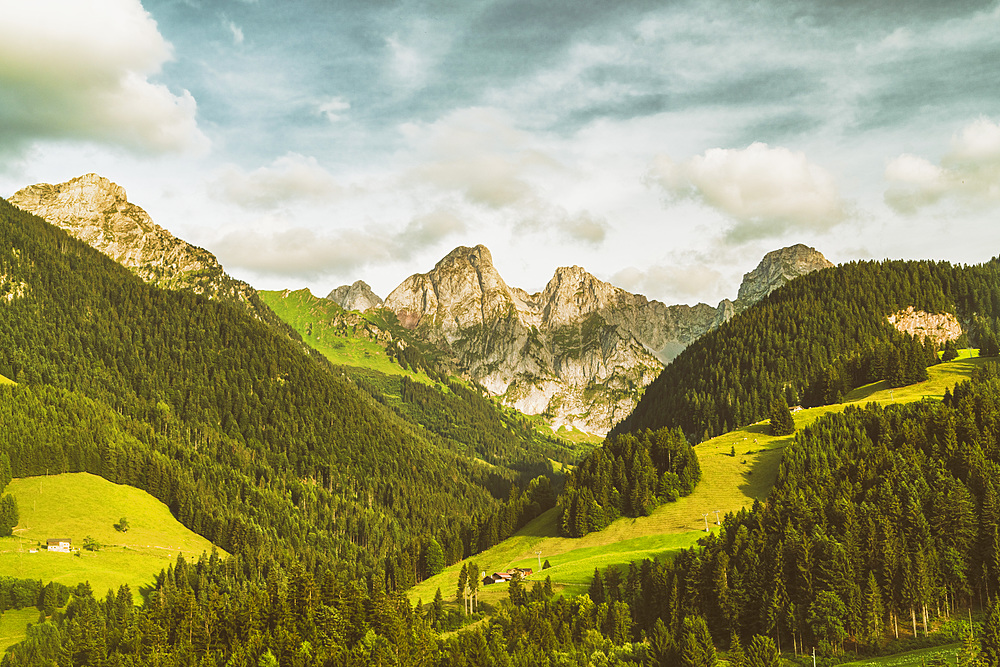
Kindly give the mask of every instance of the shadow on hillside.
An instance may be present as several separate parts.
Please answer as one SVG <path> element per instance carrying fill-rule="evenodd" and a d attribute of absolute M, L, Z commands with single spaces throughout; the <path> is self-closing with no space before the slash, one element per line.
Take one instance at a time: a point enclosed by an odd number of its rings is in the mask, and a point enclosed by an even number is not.
<path fill-rule="evenodd" d="M 853 390 L 846 395 L 843 402 L 854 402 L 863 400 L 868 398 L 878 391 L 889 391 L 889 386 L 886 380 L 883 380 L 859 387 Z"/>
<path fill-rule="evenodd" d="M 558 522 L 558 508 L 554 507 L 541 514 L 515 533 L 515 536 L 542 537 L 559 537 Z"/>
<path fill-rule="evenodd" d="M 756 454 L 754 460 L 743 473 L 743 482 L 738 488 L 746 497 L 761 500 L 768 495 L 776 480 L 779 467 L 783 454 L 784 446 L 761 451 Z"/>

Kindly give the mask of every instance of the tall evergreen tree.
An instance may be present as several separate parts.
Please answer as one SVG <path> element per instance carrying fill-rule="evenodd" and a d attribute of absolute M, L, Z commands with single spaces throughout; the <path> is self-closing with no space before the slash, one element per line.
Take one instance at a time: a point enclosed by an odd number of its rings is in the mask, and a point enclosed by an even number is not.
<path fill-rule="evenodd" d="M 783 396 L 779 396 L 772 400 L 771 406 L 770 427 L 772 435 L 780 436 L 785 435 L 789 435 L 795 432 L 794 420 L 792 416 L 789 408 Z"/>

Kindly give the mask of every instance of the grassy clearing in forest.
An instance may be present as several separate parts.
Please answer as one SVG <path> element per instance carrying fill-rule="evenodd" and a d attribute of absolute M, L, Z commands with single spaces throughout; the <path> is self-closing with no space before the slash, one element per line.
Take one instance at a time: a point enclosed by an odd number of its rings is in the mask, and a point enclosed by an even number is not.
<path fill-rule="evenodd" d="M 864 659 L 847 663 L 843 663 L 838 667 L 924 667 L 932 658 L 939 657 L 945 659 L 949 665 L 957 663 L 958 654 L 961 644 L 954 643 L 940 646 L 915 650 L 893 655 Z"/>
<path fill-rule="evenodd" d="M 692 494 L 675 502 L 662 505 L 646 517 L 618 519 L 604 530 L 578 538 L 559 537 L 557 508 L 550 509 L 503 543 L 471 558 L 482 572 L 504 571 L 515 566 L 536 568 L 529 582 L 551 576 L 556 589 L 565 594 L 585 593 L 595 567 L 624 566 L 633 561 L 662 556 L 694 544 L 705 534 L 706 522 L 714 530 L 717 517 L 752 506 L 754 500 L 765 498 L 775 482 L 783 450 L 795 436 L 770 436 L 768 421 L 762 421 L 704 442 L 696 446 L 703 477 Z M 792 414 L 797 428 L 801 429 L 828 413 L 841 411 L 848 405 L 904 403 L 929 398 L 941 399 L 945 389 L 970 378 L 973 370 L 988 361 L 964 350 L 958 360 L 928 368 L 929 379 L 922 383 L 890 390 L 884 381 L 854 389 L 841 404 L 798 410 Z M 456 563 L 440 574 L 417 585 L 408 592 L 411 601 L 431 601 L 439 585 L 446 600 L 454 601 L 458 575 L 463 563 Z M 507 595 L 507 584 L 496 584 L 482 588 L 481 601 L 494 604 Z M 542 551 L 542 561 L 549 560 L 552 568 L 542 573 L 537 572 L 537 551 Z"/>
<path fill-rule="evenodd" d="M 291 291 L 259 291 L 261 298 L 281 319 L 299 333 L 307 344 L 321 353 L 334 364 L 366 368 L 392 375 L 404 375 L 428 384 L 435 384 L 425 374 L 406 369 L 389 358 L 383 345 L 356 335 L 353 327 L 338 327 L 334 325 L 336 318 L 343 313 L 343 309 L 332 301 L 315 296 L 307 289 Z"/>
<path fill-rule="evenodd" d="M 27 625 L 38 621 L 40 612 L 33 606 L 18 610 L 11 609 L 0 614 L 0 653 L 4 652 L 8 647 L 20 642 L 25 638 Z"/>
<path fill-rule="evenodd" d="M 0 375 L 0 385 L 7 384 L 16 384 L 15 382 L 2 375 Z"/>
<path fill-rule="evenodd" d="M 174 518 L 167 507 L 145 492 L 131 487 L 111 483 L 100 477 L 86 473 L 68 473 L 59 475 L 14 479 L 6 489 L 17 498 L 20 520 L 11 537 L 0 538 L 0 572 L 12 577 L 61 582 L 69 587 L 88 580 L 96 596 L 103 597 L 107 591 L 128 583 L 137 600 L 141 587 L 150 585 L 157 574 L 181 554 L 190 561 L 213 549 L 211 542 L 187 529 Z M 84 539 L 90 536 L 102 545 L 99 551 L 80 551 L 78 555 L 45 551 L 45 541 L 50 538 L 72 538 L 74 548 L 82 548 Z M 129 525 L 128 532 L 119 532 L 112 526 L 125 516 Z"/>

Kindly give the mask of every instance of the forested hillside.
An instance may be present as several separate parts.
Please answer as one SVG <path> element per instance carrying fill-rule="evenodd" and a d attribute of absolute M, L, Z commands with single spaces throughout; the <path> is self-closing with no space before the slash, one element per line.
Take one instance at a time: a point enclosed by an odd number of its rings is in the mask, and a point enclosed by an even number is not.
<path fill-rule="evenodd" d="M 813 383 L 828 367 L 842 365 L 848 357 L 865 354 L 887 343 L 906 353 L 906 337 L 891 326 L 886 316 L 911 306 L 930 313 L 951 312 L 968 325 L 977 323 L 971 335 L 995 340 L 1000 304 L 1000 266 L 995 259 L 985 265 L 962 267 L 936 262 L 893 261 L 852 263 L 818 271 L 798 278 L 712 332 L 692 343 L 650 384 L 635 411 L 613 429 L 613 433 L 678 426 L 698 441 L 767 417 L 773 397 L 783 394 L 793 406 Z"/>
<path fill-rule="evenodd" d="M 478 548 L 479 526 L 508 511 L 505 500 L 520 497 L 516 483 L 525 481 L 518 471 L 473 461 L 457 444 L 402 419 L 329 367 L 239 308 L 189 293 L 155 289 L 91 248 L 33 216 L 0 201 L 0 373 L 19 383 L 0 388 L 0 410 L 4 411 L 3 445 L 15 476 L 84 470 L 143 488 L 168 504 L 183 523 L 229 550 L 255 560 L 272 553 L 280 560 L 295 558 L 314 568 L 344 561 L 396 588 L 425 575 L 424 551 L 435 539 L 446 546 L 445 555 L 452 562 Z"/>
<path fill-rule="evenodd" d="M 561 533 L 568 537 L 580 537 L 589 532 L 601 530 L 621 516 L 638 517 L 648 515 L 660 502 L 672 502 L 691 493 L 702 475 L 697 456 L 680 429 L 663 429 L 656 432 L 645 431 L 638 434 L 624 434 L 608 438 L 602 446 L 583 459 L 567 478 L 565 490 L 559 499 Z"/>

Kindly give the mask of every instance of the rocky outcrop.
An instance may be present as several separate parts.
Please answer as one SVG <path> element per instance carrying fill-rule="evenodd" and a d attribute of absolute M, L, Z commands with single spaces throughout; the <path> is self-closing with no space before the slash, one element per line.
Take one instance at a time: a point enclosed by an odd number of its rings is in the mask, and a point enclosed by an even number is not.
<path fill-rule="evenodd" d="M 129 202 L 123 188 L 96 174 L 88 174 L 58 185 L 40 184 L 29 186 L 16 193 L 8 200 L 13 204 L 63 229 L 131 270 L 145 281 L 166 289 L 186 289 L 218 299 L 242 304 L 257 316 L 267 320 L 276 319 L 271 315 L 259 312 L 262 305 L 252 287 L 227 275 L 215 257 L 209 252 L 175 237 L 154 222 L 143 209 Z"/>
<path fill-rule="evenodd" d="M 949 313 L 933 314 L 918 310 L 911 306 L 905 310 L 889 315 L 887 319 L 898 331 L 915 336 L 922 340 L 924 337 L 928 337 L 939 345 L 943 345 L 946 341 L 958 339 L 962 333 L 961 325 L 955 316 Z"/>
<path fill-rule="evenodd" d="M 394 312 L 401 324 L 440 346 L 463 373 L 521 412 L 546 415 L 556 426 L 566 424 L 601 436 L 633 409 L 644 387 L 688 344 L 796 276 L 830 264 L 817 252 L 802 245 L 768 254 L 754 271 L 745 275 L 737 302 L 725 300 L 715 308 L 706 304 L 668 306 L 603 282 L 578 266 L 559 268 L 542 291 L 534 294 L 507 285 L 494 266 L 487 247 L 457 247 L 427 273 L 410 276 L 385 299 L 384 307 Z"/>
<path fill-rule="evenodd" d="M 735 304 L 735 312 L 740 312 L 769 295 L 773 291 L 795 278 L 813 271 L 835 266 L 820 253 L 813 248 L 800 244 L 769 252 L 754 270 L 744 275 Z"/>
<path fill-rule="evenodd" d="M 336 288 L 329 293 L 326 298 L 336 303 L 346 310 L 362 312 L 382 306 L 383 300 L 374 293 L 369 285 L 362 280 L 358 280 L 351 285 L 344 285 Z"/>

